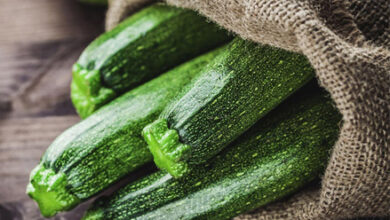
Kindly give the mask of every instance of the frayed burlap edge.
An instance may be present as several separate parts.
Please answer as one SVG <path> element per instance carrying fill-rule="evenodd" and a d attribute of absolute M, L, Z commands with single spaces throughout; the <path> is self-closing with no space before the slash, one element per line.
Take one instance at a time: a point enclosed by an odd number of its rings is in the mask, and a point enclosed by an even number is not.
<path fill-rule="evenodd" d="M 353 0 L 277 0 L 167 0 L 168 4 L 195 10 L 229 30 L 247 39 L 302 53 L 308 57 L 316 71 L 318 81 L 331 95 L 337 107 L 343 116 L 343 124 L 340 129 L 339 138 L 335 145 L 320 188 L 316 190 L 304 190 L 286 201 L 278 202 L 259 209 L 254 213 L 240 216 L 236 219 L 336 219 L 370 216 L 390 216 L 390 51 L 390 6 L 387 0 L 369 0 L 365 1 Z M 134 10 L 153 1 L 150 0 L 112 0 L 107 16 L 107 26 L 109 30 L 130 10 Z"/>
<path fill-rule="evenodd" d="M 156 1 L 154 0 L 108 0 L 109 4 L 110 7 L 108 8 L 105 25 L 106 29 L 106 30 L 110 30 L 113 28 L 130 13 L 131 13 L 145 6 L 154 2 Z"/>

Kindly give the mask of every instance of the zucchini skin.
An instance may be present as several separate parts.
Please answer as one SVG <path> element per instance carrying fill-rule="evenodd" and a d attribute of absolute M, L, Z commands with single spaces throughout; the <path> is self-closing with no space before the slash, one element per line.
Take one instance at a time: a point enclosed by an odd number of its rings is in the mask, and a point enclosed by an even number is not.
<path fill-rule="evenodd" d="M 205 164 L 199 165 L 183 178 L 177 179 L 163 171 L 159 171 L 136 182 L 129 184 L 110 197 L 103 197 L 97 200 L 90 208 L 83 219 L 87 220 L 112 219 L 118 220 L 127 219 L 228 219 L 286 196 L 296 191 L 322 174 L 331 149 L 338 135 L 338 124 L 341 118 L 330 99 L 317 91 L 305 92 L 293 97 L 262 119 L 227 148 Z"/>
<path fill-rule="evenodd" d="M 313 78 L 315 72 L 306 58 L 301 55 L 268 46 L 261 45 L 237 38 L 202 71 L 202 75 L 192 85 L 191 89 L 164 110 L 158 120 L 145 127 L 143 134 L 154 157 L 154 161 L 158 167 L 167 171 L 174 177 L 181 177 L 190 170 L 190 165 L 203 163 L 215 155 L 249 128 L 258 120 Z"/>
<path fill-rule="evenodd" d="M 215 24 L 207 22 L 205 18 L 192 11 L 173 7 L 161 4 L 155 4 L 142 10 L 125 20 L 112 30 L 103 34 L 91 43 L 83 52 L 73 68 L 73 79 L 71 89 L 71 98 L 76 109 L 82 118 L 89 116 L 92 112 L 121 94 L 135 87 L 184 62 L 224 44 L 232 38 L 227 33 Z"/>
<path fill-rule="evenodd" d="M 60 135 L 49 147 L 42 158 L 40 164 L 32 171 L 27 192 L 38 204 L 43 215 L 47 217 L 55 215 L 59 211 L 68 210 L 84 200 L 99 192 L 125 175 L 153 159 L 141 135 L 142 128 L 147 124 L 155 120 L 164 108 L 173 97 L 200 72 L 203 67 L 219 53 L 222 49 L 217 49 L 213 51 L 189 61 L 133 90 L 128 92 L 102 108 L 88 118 L 70 128 Z"/>

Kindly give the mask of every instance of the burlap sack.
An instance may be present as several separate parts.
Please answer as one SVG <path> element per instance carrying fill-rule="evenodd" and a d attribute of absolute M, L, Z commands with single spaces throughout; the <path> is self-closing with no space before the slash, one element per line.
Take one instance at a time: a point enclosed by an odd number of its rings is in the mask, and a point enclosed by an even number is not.
<path fill-rule="evenodd" d="M 260 209 L 254 214 L 241 215 L 238 219 L 334 219 L 370 216 L 390 216 L 390 35 L 390 0 L 240 0 L 166 0 L 170 4 L 196 10 L 210 19 L 244 38 L 302 53 L 307 56 L 316 70 L 317 78 L 321 85 L 329 91 L 343 117 L 343 124 L 340 130 L 340 136 L 334 148 L 320 188 L 301 192 L 286 201 L 275 203 Z M 107 29 L 111 28 L 131 10 L 151 2 L 151 0 L 112 0 L 107 19 Z"/>

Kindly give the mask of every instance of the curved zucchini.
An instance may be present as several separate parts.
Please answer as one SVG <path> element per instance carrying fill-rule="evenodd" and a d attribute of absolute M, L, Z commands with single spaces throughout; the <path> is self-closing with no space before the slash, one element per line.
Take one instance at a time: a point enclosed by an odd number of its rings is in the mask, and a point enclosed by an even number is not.
<path fill-rule="evenodd" d="M 141 135 L 142 128 L 147 124 L 155 120 L 167 104 L 188 82 L 196 76 L 205 65 L 219 53 L 220 49 L 218 49 L 184 64 L 121 96 L 92 115 L 64 132 L 52 143 L 44 155 L 39 165 L 32 171 L 27 191 L 28 195 L 37 201 L 42 214 L 47 217 L 55 215 L 59 211 L 70 209 L 82 201 L 92 196 L 135 169 L 153 159 Z"/>
<path fill-rule="evenodd" d="M 205 18 L 192 11 L 159 4 L 155 4 L 144 9 L 128 18 L 111 31 L 105 33 L 92 42 L 83 52 L 73 68 L 73 79 L 71 89 L 71 95 L 72 101 L 78 112 L 83 119 L 106 103 L 112 100 L 120 94 L 184 62 L 221 45 L 231 39 L 224 31 L 214 24 L 207 22 Z"/>
<path fill-rule="evenodd" d="M 190 90 L 174 103 L 166 108 L 159 119 L 144 128 L 143 134 L 153 155 L 155 163 L 158 167 L 167 171 L 175 177 L 180 177 L 189 171 L 189 164 L 201 164 L 214 156 L 262 117 L 310 80 L 314 75 L 314 71 L 305 57 L 301 55 L 268 46 L 263 46 L 237 38 L 202 71 L 202 75 L 193 84 Z"/>
<path fill-rule="evenodd" d="M 195 219 L 227 219 L 279 199 L 296 191 L 317 177 L 322 173 L 331 149 L 338 135 L 338 124 L 341 117 L 333 106 L 330 100 L 317 91 L 304 92 L 293 97 L 262 119 L 227 148 L 205 164 L 199 165 L 192 169 L 190 173 L 183 178 L 177 179 L 163 171 L 159 171 L 134 183 L 129 184 L 110 197 L 104 197 L 96 201 L 85 215 L 84 220 L 160 219 L 180 220 Z"/>

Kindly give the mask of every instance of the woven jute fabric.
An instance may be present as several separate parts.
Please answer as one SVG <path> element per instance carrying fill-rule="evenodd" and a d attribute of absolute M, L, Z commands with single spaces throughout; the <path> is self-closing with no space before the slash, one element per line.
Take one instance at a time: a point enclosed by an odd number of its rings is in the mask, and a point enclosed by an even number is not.
<path fill-rule="evenodd" d="M 110 30 L 114 27 L 129 14 L 149 4 L 154 2 L 156 0 L 108 0 L 109 4 L 110 7 L 108 8 L 105 25 L 106 29 L 106 30 Z"/>
<path fill-rule="evenodd" d="M 306 55 L 315 69 L 318 81 L 330 94 L 343 117 L 338 141 L 334 145 L 330 160 L 320 186 L 316 189 L 304 190 L 284 201 L 277 202 L 259 209 L 252 213 L 240 216 L 236 219 L 337 219 L 370 216 L 390 216 L 390 51 L 390 2 L 386 0 L 236 0 L 167 0 L 168 4 L 195 10 L 227 29 L 246 39 L 298 52 Z M 111 4 L 107 20 L 107 27 L 112 28 L 128 11 L 123 8 L 134 9 L 152 1 L 132 0 L 115 0 Z"/>

